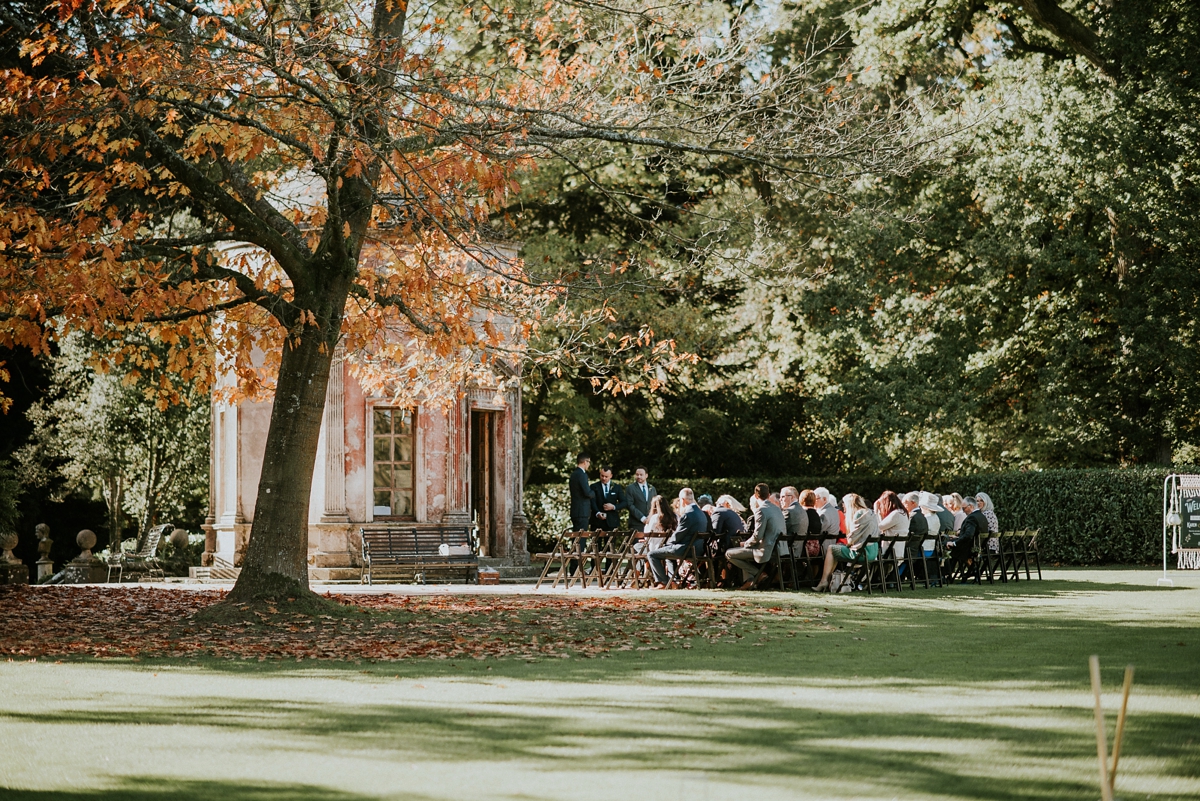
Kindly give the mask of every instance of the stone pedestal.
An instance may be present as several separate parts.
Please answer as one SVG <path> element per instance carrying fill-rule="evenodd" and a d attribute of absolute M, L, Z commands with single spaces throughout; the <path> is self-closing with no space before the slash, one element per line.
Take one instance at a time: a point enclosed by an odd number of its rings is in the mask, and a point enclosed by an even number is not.
<path fill-rule="evenodd" d="M 54 564 L 52 560 L 48 559 L 39 559 L 36 564 L 37 568 L 37 583 L 41 583 L 54 575 Z"/>
<path fill-rule="evenodd" d="M 5 585 L 28 584 L 30 575 L 29 567 L 21 563 L 0 563 L 0 585 Z"/>
<path fill-rule="evenodd" d="M 75 584 L 104 583 L 107 579 L 108 572 L 105 564 L 92 560 L 87 561 L 73 561 L 64 569 L 63 584 Z"/>
<path fill-rule="evenodd" d="M 513 514 L 511 522 L 511 545 L 510 552 L 511 560 L 514 565 L 528 565 L 530 561 L 526 540 L 526 536 L 529 528 L 528 518 L 519 510 Z"/>

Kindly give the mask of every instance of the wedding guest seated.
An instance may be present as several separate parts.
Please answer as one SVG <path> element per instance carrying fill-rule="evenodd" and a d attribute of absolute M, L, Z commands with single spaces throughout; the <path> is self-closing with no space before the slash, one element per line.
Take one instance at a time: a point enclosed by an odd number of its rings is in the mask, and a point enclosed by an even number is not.
<path fill-rule="evenodd" d="M 881 536 L 908 537 L 910 529 L 910 518 L 899 497 L 895 492 L 888 490 L 881 494 L 874 505 L 874 510 L 879 519 L 879 527 Z M 895 542 L 893 551 L 896 558 L 904 557 L 905 542 Z"/>
<path fill-rule="evenodd" d="M 645 549 L 652 550 L 661 547 L 670 533 L 677 527 L 677 518 L 671 505 L 664 502 L 662 495 L 655 495 L 651 501 L 649 510 L 643 530 L 645 534 L 650 535 L 645 538 Z"/>
<path fill-rule="evenodd" d="M 980 511 L 987 521 L 988 526 L 987 531 L 994 534 L 1000 531 L 998 520 L 994 510 L 994 505 L 989 495 L 984 492 L 979 492 L 975 497 L 977 504 L 977 510 Z"/>
<path fill-rule="evenodd" d="M 952 516 L 940 505 L 937 495 L 927 492 L 920 492 L 919 497 L 919 504 L 922 515 L 927 522 L 929 538 L 925 540 L 923 547 L 926 556 L 933 556 L 936 543 L 935 536 L 945 530 L 942 526 L 952 524 L 953 520 Z"/>
<path fill-rule="evenodd" d="M 776 551 L 778 539 L 787 530 L 782 511 L 777 504 L 770 500 L 771 494 L 767 485 L 761 483 L 756 486 L 754 497 L 759 500 L 758 508 L 755 512 L 751 536 L 738 547 L 727 550 L 725 555 L 728 560 L 742 571 L 745 581 L 740 589 L 747 590 L 758 584 L 762 584 L 771 578 L 762 567 L 770 562 Z"/>
<path fill-rule="evenodd" d="M 813 490 L 804 490 L 800 495 L 800 504 L 805 509 L 808 519 L 808 531 L 811 536 L 820 536 L 823 532 L 823 522 L 816 507 L 818 500 Z M 822 547 L 827 549 L 826 542 L 831 544 L 834 540 L 824 540 L 810 539 L 808 543 L 808 552 L 810 556 L 816 556 L 822 554 Z"/>
<path fill-rule="evenodd" d="M 962 509 L 963 497 L 956 493 L 942 496 L 942 505 L 953 515 L 953 520 L 952 531 L 958 531 L 967 514 Z"/>
<path fill-rule="evenodd" d="M 819 592 L 826 591 L 829 587 L 830 577 L 840 562 L 862 564 L 878 558 L 878 539 L 880 535 L 878 518 L 861 496 L 851 493 L 843 497 L 843 502 L 849 522 L 848 543 L 833 545 L 826 554 L 825 563 L 820 581 L 812 590 Z"/>
<path fill-rule="evenodd" d="M 975 500 L 972 496 L 961 499 L 961 503 L 964 519 L 956 535 L 946 542 L 950 553 L 950 569 L 946 576 L 951 576 L 960 571 L 965 580 L 979 565 L 972 565 L 971 553 L 976 537 L 987 535 L 987 520 L 975 507 Z"/>
<path fill-rule="evenodd" d="M 742 540 L 746 530 L 746 523 L 739 514 L 747 509 L 733 496 L 726 494 L 720 496 L 717 500 L 711 518 L 714 532 L 723 550 L 727 550 L 733 542 Z"/>
<path fill-rule="evenodd" d="M 1000 531 L 997 517 L 994 510 L 994 506 L 990 497 L 986 492 L 978 492 L 975 497 L 977 504 L 977 509 L 984 517 L 987 521 L 987 533 L 995 535 Z M 998 537 L 992 536 L 987 539 L 987 546 L 991 552 L 996 553 L 999 551 L 999 541 Z"/>
<path fill-rule="evenodd" d="M 661 547 L 649 551 L 648 558 L 654 578 L 656 589 L 663 589 L 670 583 L 672 587 L 677 586 L 678 569 L 676 561 L 689 557 L 693 552 L 693 544 L 697 537 L 701 538 L 701 544 L 708 525 L 707 516 L 696 506 L 694 492 L 689 488 L 682 488 L 679 494 L 678 501 L 680 505 L 677 526 L 665 543 Z M 672 560 L 669 571 L 666 563 L 668 559 Z"/>
<path fill-rule="evenodd" d="M 696 504 L 705 513 L 708 526 L 706 530 L 706 534 L 713 534 L 711 515 L 715 507 L 711 496 L 706 493 L 697 497 Z"/>
<path fill-rule="evenodd" d="M 948 535 L 956 529 L 955 514 L 948 509 L 947 504 L 952 502 L 952 496 L 940 497 L 933 493 L 922 493 L 929 496 L 930 503 L 921 503 L 924 509 L 932 510 L 939 519 L 939 531 L 944 535 Z"/>
<path fill-rule="evenodd" d="M 713 541 L 711 545 L 715 550 L 711 555 L 718 557 L 715 564 L 720 586 L 729 588 L 734 572 L 724 556 L 725 552 L 746 538 L 746 524 L 740 515 L 747 508 L 731 495 L 725 494 L 718 497 L 711 517 Z"/>
<path fill-rule="evenodd" d="M 787 534 L 792 537 L 803 537 L 807 535 L 809 522 L 807 512 L 799 502 L 799 492 L 794 486 L 783 487 L 779 493 L 780 503 L 785 518 Z"/>
<path fill-rule="evenodd" d="M 837 540 L 840 536 L 841 528 L 839 512 L 835 500 L 826 488 L 818 487 L 814 492 L 817 499 L 817 509 L 822 522 L 821 531 L 823 537 L 822 548 L 827 550 L 825 540 Z"/>
<path fill-rule="evenodd" d="M 909 516 L 909 537 L 915 544 L 918 540 L 922 542 L 927 539 L 930 532 L 930 528 L 928 520 L 920 510 L 920 492 L 914 491 L 901 496 L 901 501 Z"/>

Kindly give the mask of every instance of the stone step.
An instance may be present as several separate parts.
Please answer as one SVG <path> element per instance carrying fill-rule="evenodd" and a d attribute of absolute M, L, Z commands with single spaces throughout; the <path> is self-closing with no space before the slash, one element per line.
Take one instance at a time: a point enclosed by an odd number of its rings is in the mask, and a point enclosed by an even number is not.
<path fill-rule="evenodd" d="M 360 582 L 361 570 L 356 567 L 309 567 L 308 572 L 310 581 L 323 583 L 342 582 Z"/>
<path fill-rule="evenodd" d="M 189 580 L 204 582 L 208 581 L 225 583 L 224 582 L 236 581 L 240 573 L 241 568 L 227 567 L 189 567 Z"/>

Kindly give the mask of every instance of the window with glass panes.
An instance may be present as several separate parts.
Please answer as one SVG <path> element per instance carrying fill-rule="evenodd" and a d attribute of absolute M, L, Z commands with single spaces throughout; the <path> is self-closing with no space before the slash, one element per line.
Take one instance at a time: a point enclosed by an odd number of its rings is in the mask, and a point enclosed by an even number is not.
<path fill-rule="evenodd" d="M 413 456 L 414 450 L 414 413 L 412 409 L 376 407 L 373 414 L 373 517 L 415 517 Z"/>

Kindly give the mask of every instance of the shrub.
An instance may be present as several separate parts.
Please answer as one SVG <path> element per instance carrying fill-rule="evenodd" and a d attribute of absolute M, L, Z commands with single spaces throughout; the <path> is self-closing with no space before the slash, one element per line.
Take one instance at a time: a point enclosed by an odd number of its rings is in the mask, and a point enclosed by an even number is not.
<path fill-rule="evenodd" d="M 986 491 L 994 502 L 1002 530 L 1039 529 L 1039 548 L 1043 562 L 1071 565 L 1150 564 L 1162 560 L 1162 503 L 1163 483 L 1170 472 L 1197 472 L 1195 467 L 1169 468 L 1067 469 L 979 474 L 955 482 L 955 486 L 971 492 Z"/>

